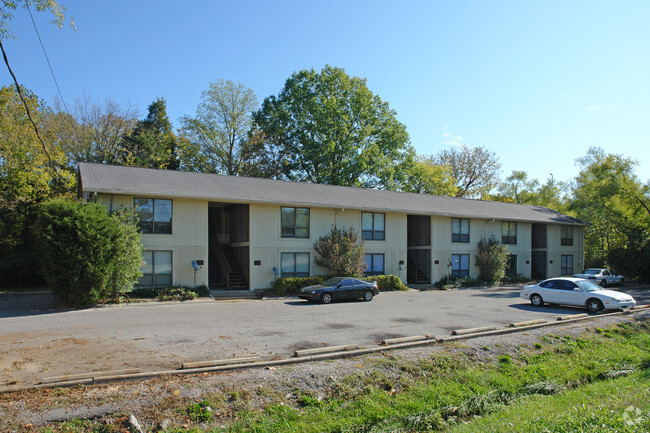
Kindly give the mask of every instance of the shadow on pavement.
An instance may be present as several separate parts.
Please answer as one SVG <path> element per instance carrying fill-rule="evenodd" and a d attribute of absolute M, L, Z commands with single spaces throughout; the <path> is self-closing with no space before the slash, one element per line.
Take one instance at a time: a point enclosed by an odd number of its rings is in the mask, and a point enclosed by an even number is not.
<path fill-rule="evenodd" d="M 0 318 L 20 317 L 25 316 L 46 314 L 59 313 L 69 310 L 61 308 L 59 301 L 50 293 L 8 293 L 6 294 L 0 294 Z"/>

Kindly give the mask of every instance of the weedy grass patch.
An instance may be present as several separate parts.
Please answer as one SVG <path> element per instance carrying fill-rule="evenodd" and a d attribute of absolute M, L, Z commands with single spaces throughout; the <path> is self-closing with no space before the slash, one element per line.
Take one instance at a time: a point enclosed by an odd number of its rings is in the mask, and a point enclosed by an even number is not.
<path fill-rule="evenodd" d="M 458 431 L 568 432 L 597 431 L 646 431 L 648 424 L 648 379 L 650 375 L 650 336 L 646 322 L 629 325 L 619 325 L 606 332 L 598 331 L 581 338 L 566 336 L 549 336 L 542 347 L 536 346 L 513 355 L 501 355 L 489 363 L 476 363 L 461 355 L 437 353 L 427 359 L 411 362 L 392 359 L 382 367 L 396 368 L 398 375 L 374 370 L 332 383 L 328 397 L 315 405 L 277 405 L 260 412 L 248 411 L 226 429 L 213 431 L 244 432 L 309 432 L 356 433 Z"/>

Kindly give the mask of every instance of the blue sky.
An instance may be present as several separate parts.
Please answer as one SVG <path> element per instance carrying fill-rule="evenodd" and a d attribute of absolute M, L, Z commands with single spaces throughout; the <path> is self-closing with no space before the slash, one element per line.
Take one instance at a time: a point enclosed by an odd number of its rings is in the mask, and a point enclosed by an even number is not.
<path fill-rule="evenodd" d="M 84 93 L 98 100 L 110 98 L 124 106 L 131 105 L 144 117 L 147 107 L 157 96 L 166 98 L 171 121 L 177 128 L 179 116 L 192 115 L 208 83 L 221 78 L 241 82 L 255 91 L 260 101 L 279 92 L 292 72 L 309 68 L 320 69 L 326 64 L 344 68 L 348 74 L 366 78 L 368 87 L 396 110 L 399 121 L 405 124 L 417 153 L 429 155 L 456 145 L 483 146 L 496 153 L 502 165 L 502 178 L 519 169 L 544 182 L 553 173 L 555 180 L 568 180 L 579 173 L 574 161 L 593 145 L 640 161 L 637 173 L 644 183 L 650 179 L 650 7 L 649 1 L 281 1 L 224 1 L 114 0 L 108 1 L 60 0 L 79 28 L 56 30 L 46 13 L 33 14 L 68 107 Z M 19 9 L 10 25 L 17 39 L 3 42 L 18 81 L 52 104 L 57 92 L 27 12 Z M 0 85 L 12 83 L 3 64 L 0 70 Z"/>

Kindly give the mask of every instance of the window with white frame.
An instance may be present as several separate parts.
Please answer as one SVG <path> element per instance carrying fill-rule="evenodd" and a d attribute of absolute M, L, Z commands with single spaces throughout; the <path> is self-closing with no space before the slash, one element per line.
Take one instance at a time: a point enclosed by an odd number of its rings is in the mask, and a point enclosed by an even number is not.
<path fill-rule="evenodd" d="M 144 234 L 172 234 L 172 217 L 173 213 L 172 200 L 168 199 L 140 198 L 134 198 L 134 205 L 136 213 L 138 217 L 138 224 L 140 231 Z"/>
<path fill-rule="evenodd" d="M 310 270 L 310 253 L 294 252 L 290 252 L 288 253 L 281 253 L 281 273 L 282 277 L 308 277 Z"/>
<path fill-rule="evenodd" d="M 155 251 L 147 250 L 143 252 L 143 262 L 142 275 L 138 282 L 138 285 L 147 287 L 152 286 L 172 286 L 172 251 Z"/>
<path fill-rule="evenodd" d="M 561 245 L 564 246 L 573 246 L 573 227 L 571 226 L 564 225 L 562 226 L 561 227 Z"/>
<path fill-rule="evenodd" d="M 364 240 L 385 240 L 385 214 L 381 213 L 362 212 L 362 236 Z"/>
<path fill-rule="evenodd" d="M 310 208 L 285 207 L 281 207 L 281 237 L 296 238 L 309 238 L 310 234 Z"/>
<path fill-rule="evenodd" d="M 452 264 L 451 269 L 451 277 L 456 278 L 469 277 L 469 254 L 452 254 L 451 259 Z"/>
<path fill-rule="evenodd" d="M 502 222 L 501 226 L 502 236 L 502 244 L 513 244 L 513 245 L 517 244 L 517 222 Z"/>
<path fill-rule="evenodd" d="M 367 266 L 365 273 L 367 275 L 384 275 L 385 271 L 384 270 L 384 254 L 370 253 L 372 254 L 365 254 L 365 259 Z"/>
<path fill-rule="evenodd" d="M 470 219 L 460 218 L 452 218 L 451 225 L 452 223 L 452 243 L 469 243 L 470 223 Z"/>

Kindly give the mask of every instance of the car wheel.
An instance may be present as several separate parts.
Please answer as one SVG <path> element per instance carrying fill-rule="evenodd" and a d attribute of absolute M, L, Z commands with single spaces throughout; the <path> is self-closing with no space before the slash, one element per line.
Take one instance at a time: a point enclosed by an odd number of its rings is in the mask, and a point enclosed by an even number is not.
<path fill-rule="evenodd" d="M 607 286 L 607 282 L 604 278 L 600 283 L 601 287 L 605 287 Z"/>
<path fill-rule="evenodd" d="M 372 292 L 370 291 L 366 291 L 363 296 L 363 300 L 367 302 L 371 301 L 372 300 L 374 296 Z"/>
<path fill-rule="evenodd" d="M 601 301 L 597 299 L 593 298 L 587 301 L 587 310 L 593 313 L 596 313 L 602 310 L 603 310 L 603 305 Z"/>
<path fill-rule="evenodd" d="M 540 307 L 544 305 L 544 302 L 541 296 L 537 294 L 533 294 L 530 298 L 530 301 L 533 306 Z"/>
<path fill-rule="evenodd" d="M 332 302 L 332 295 L 329 293 L 324 293 L 321 297 L 321 303 L 326 304 L 328 304 Z"/>

